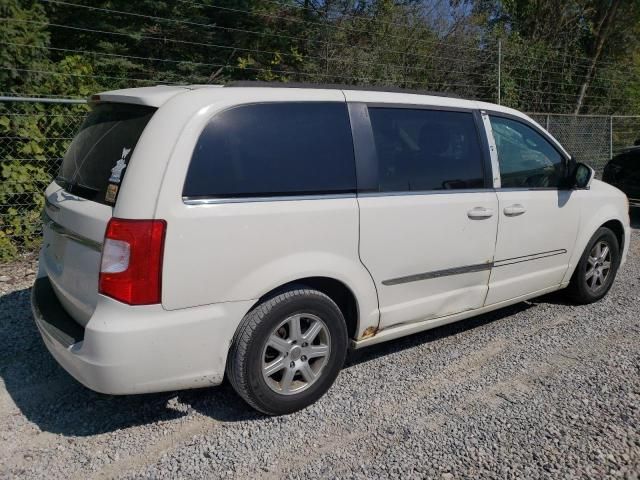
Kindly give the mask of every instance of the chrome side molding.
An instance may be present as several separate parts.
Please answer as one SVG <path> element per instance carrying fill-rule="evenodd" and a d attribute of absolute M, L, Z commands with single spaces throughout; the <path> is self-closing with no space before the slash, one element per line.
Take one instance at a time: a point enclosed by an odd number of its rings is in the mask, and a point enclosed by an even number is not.
<path fill-rule="evenodd" d="M 397 285 L 406 283 L 435 278 L 453 275 L 489 270 L 493 267 L 493 262 L 486 263 L 440 270 L 401 277 L 396 278 L 383 281 L 382 284 L 388 286 Z"/>
<path fill-rule="evenodd" d="M 541 259 L 557 255 L 567 254 L 567 249 L 559 249 L 555 250 L 537 253 L 519 257 L 516 257 L 478 264 L 451 268 L 399 277 L 382 281 L 382 285 L 390 286 L 447 276 L 463 274 L 482 271 L 523 262 Z"/>
<path fill-rule="evenodd" d="M 558 255 L 566 254 L 568 250 L 564 249 L 559 249 L 557 250 L 547 251 L 523 256 L 500 260 L 494 261 L 494 266 L 499 267 L 513 264 L 545 258 Z"/>

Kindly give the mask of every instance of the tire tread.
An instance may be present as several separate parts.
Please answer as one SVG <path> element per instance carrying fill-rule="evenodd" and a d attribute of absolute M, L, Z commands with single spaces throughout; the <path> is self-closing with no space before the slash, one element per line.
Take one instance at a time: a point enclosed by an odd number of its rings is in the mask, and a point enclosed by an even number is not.
<path fill-rule="evenodd" d="M 265 408 L 259 401 L 248 384 L 249 380 L 247 360 L 247 354 L 254 332 L 266 316 L 277 306 L 284 302 L 290 301 L 300 296 L 315 296 L 331 304 L 342 317 L 340 309 L 330 297 L 320 291 L 308 288 L 302 285 L 297 285 L 279 292 L 275 292 L 273 296 L 266 299 L 245 315 L 233 337 L 228 355 L 227 366 L 228 377 L 235 391 L 253 408 L 267 415 L 273 415 L 279 413 Z"/>
<path fill-rule="evenodd" d="M 589 304 L 599 300 L 607 294 L 614 282 L 620 262 L 620 247 L 615 233 L 607 227 L 600 227 L 592 236 L 586 246 L 575 269 L 567 289 L 567 293 L 570 299 L 575 303 L 581 305 Z M 609 239 L 615 247 L 615 260 L 612 253 L 612 260 L 614 260 L 612 267 L 613 271 L 611 273 L 612 279 L 608 286 L 602 293 L 595 296 L 586 290 L 580 277 L 584 263 L 594 243 L 605 235 L 609 236 Z"/>

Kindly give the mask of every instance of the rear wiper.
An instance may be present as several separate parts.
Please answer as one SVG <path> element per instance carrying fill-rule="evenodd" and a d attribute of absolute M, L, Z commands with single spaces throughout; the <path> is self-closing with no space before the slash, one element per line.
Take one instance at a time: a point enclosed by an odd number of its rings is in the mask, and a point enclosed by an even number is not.
<path fill-rule="evenodd" d="M 81 183 L 77 183 L 73 185 L 76 186 L 89 190 L 96 192 L 100 192 L 100 189 L 95 187 L 88 186 Z"/>
<path fill-rule="evenodd" d="M 56 182 L 62 181 L 64 184 L 63 186 L 67 189 L 69 189 L 74 187 L 78 187 L 95 192 L 100 192 L 100 189 L 95 187 L 88 186 L 78 182 L 77 183 L 73 183 L 67 179 L 61 176 L 56 177 Z"/>

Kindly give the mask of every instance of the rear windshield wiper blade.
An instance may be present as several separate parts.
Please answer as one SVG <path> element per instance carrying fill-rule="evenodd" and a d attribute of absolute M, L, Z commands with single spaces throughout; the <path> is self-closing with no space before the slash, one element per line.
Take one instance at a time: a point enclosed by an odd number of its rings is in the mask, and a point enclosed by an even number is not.
<path fill-rule="evenodd" d="M 98 188 L 86 185 L 78 182 L 74 183 L 70 181 L 63 177 L 60 176 L 56 178 L 57 183 L 59 181 L 63 182 L 65 187 L 68 188 L 78 187 L 95 192 L 99 192 L 102 191 Z"/>
<path fill-rule="evenodd" d="M 79 187 L 96 192 L 100 192 L 100 189 L 95 187 L 88 186 L 81 183 L 76 183 L 73 185 Z"/>

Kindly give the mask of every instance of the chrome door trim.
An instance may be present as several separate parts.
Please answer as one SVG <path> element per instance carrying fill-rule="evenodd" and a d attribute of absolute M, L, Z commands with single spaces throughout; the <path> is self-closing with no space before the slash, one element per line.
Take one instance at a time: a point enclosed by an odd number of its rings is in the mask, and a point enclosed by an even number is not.
<path fill-rule="evenodd" d="M 485 133 L 489 146 L 490 157 L 492 170 L 493 189 L 501 189 L 501 181 L 497 149 L 491 125 L 489 116 L 485 110 L 480 111 Z"/>
<path fill-rule="evenodd" d="M 494 261 L 494 266 L 497 267 L 505 266 L 523 262 L 545 258 L 558 255 L 562 255 L 567 253 L 567 249 L 559 249 L 555 250 L 515 257 L 501 260 Z"/>
<path fill-rule="evenodd" d="M 453 275 L 484 271 L 492 268 L 493 262 L 487 262 L 487 263 L 458 267 L 411 275 L 382 281 L 382 284 L 386 286 L 390 286 L 430 279 Z"/>
<path fill-rule="evenodd" d="M 226 198 L 220 197 L 194 198 L 185 196 L 182 200 L 185 205 L 206 205 L 217 204 L 240 203 L 267 202 L 295 201 L 310 200 L 322 200 L 339 199 L 356 198 L 356 193 L 345 193 L 343 194 L 320 194 L 298 195 L 264 196 L 230 197 Z"/>
<path fill-rule="evenodd" d="M 485 271 L 491 269 L 529 261 L 537 260 L 553 256 L 567 254 L 567 249 L 558 249 L 556 250 L 542 252 L 499 260 L 491 261 L 485 263 L 445 269 L 399 277 L 382 281 L 382 284 L 386 286 L 393 286 L 418 281 L 437 278 L 446 276 Z"/>
<path fill-rule="evenodd" d="M 452 189 L 430 190 L 417 190 L 413 191 L 409 190 L 404 191 L 374 192 L 358 192 L 358 198 L 380 197 L 414 196 L 431 195 L 462 194 L 495 192 L 494 188 L 474 188 L 472 189 Z"/>

